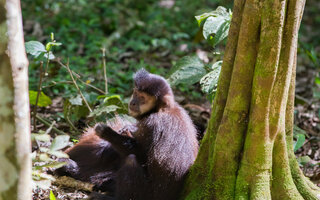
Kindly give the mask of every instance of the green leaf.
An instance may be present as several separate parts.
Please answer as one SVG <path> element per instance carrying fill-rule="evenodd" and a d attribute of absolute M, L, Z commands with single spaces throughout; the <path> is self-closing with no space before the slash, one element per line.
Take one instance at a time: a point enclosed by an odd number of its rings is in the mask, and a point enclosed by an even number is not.
<path fill-rule="evenodd" d="M 228 34 L 231 21 L 231 18 L 232 14 L 229 10 L 229 13 L 226 8 L 219 6 L 216 10 L 208 13 L 205 13 L 201 15 L 195 17 L 198 22 L 198 26 L 202 27 L 203 33 L 204 38 L 214 47 L 215 46 L 226 38 Z"/>
<path fill-rule="evenodd" d="M 39 148 L 40 152 L 42 152 L 47 153 L 49 150 L 47 147 L 41 147 Z"/>
<path fill-rule="evenodd" d="M 315 79 L 315 83 L 319 85 L 320 85 L 320 77 L 316 77 Z"/>
<path fill-rule="evenodd" d="M 38 177 L 40 178 L 36 180 L 45 179 L 52 181 L 56 180 L 55 179 L 53 176 L 44 172 L 36 170 L 35 167 L 33 167 L 32 174 L 33 177 Z"/>
<path fill-rule="evenodd" d="M 37 166 L 34 167 L 35 170 L 38 170 L 44 168 L 59 168 L 67 164 L 66 162 L 59 162 L 55 161 L 55 162 L 48 163 L 43 165 Z"/>
<path fill-rule="evenodd" d="M 45 190 L 49 189 L 51 185 L 51 181 L 49 180 L 33 180 L 33 184 L 34 182 L 35 187 L 38 187 L 44 190 Z M 35 179 L 34 176 L 33 179 Z"/>
<path fill-rule="evenodd" d="M 303 157 L 298 157 L 297 159 L 300 165 L 304 165 L 310 162 L 311 160 L 312 159 L 308 156 L 301 156 Z"/>
<path fill-rule="evenodd" d="M 62 151 L 48 151 L 47 153 L 51 155 L 56 156 L 58 158 L 69 158 L 68 154 L 67 154 Z"/>
<path fill-rule="evenodd" d="M 214 47 L 228 36 L 229 29 L 230 25 L 230 23 L 229 19 L 225 19 L 225 18 L 221 16 L 216 16 L 218 17 L 209 17 L 204 24 L 203 29 L 203 35 L 205 39 L 209 41 L 212 46 Z"/>
<path fill-rule="evenodd" d="M 50 51 L 49 52 L 49 60 L 53 60 L 55 58 L 54 54 Z M 46 58 L 48 58 L 48 53 L 45 53 L 44 56 Z"/>
<path fill-rule="evenodd" d="M 52 31 L 50 35 L 51 41 L 54 41 L 54 33 Z"/>
<path fill-rule="evenodd" d="M 82 117 L 87 117 L 87 116 L 89 113 L 88 107 L 84 105 L 72 105 L 69 100 L 65 100 L 67 101 L 64 101 L 63 110 L 64 118 L 73 121 L 73 122 L 78 120 Z"/>
<path fill-rule="evenodd" d="M 217 9 L 208 13 L 204 13 L 200 15 L 196 16 L 195 17 L 197 21 L 199 26 L 202 26 L 204 22 L 207 18 L 211 16 L 215 17 L 220 16 L 227 18 L 231 18 L 231 12 L 228 12 L 227 9 L 221 6 L 220 5 Z"/>
<path fill-rule="evenodd" d="M 52 104 L 52 102 L 50 98 L 51 97 L 49 97 L 42 92 L 41 93 L 39 96 L 38 103 L 39 108 L 40 107 L 44 107 L 48 106 Z M 37 91 L 29 90 L 29 95 L 30 103 L 31 105 L 35 105 L 36 104 L 36 100 L 38 92 Z"/>
<path fill-rule="evenodd" d="M 303 134 L 306 135 L 306 131 L 300 128 L 296 125 L 294 125 L 293 128 L 293 136 L 296 140 L 297 139 L 299 134 Z"/>
<path fill-rule="evenodd" d="M 103 100 L 103 105 L 106 106 L 115 105 L 119 107 L 118 109 L 117 107 L 117 113 L 119 114 L 123 114 L 127 113 L 127 106 L 125 106 L 120 96 L 118 95 L 113 95 L 105 97 L 104 102 Z"/>
<path fill-rule="evenodd" d="M 50 150 L 53 151 L 60 150 L 66 147 L 67 146 L 68 146 L 70 136 L 68 135 L 60 135 L 56 137 L 53 141 L 50 147 Z"/>
<path fill-rule="evenodd" d="M 112 95 L 110 96 L 105 97 L 103 101 L 105 105 L 115 105 L 120 103 L 121 106 L 122 103 L 120 95 Z"/>
<path fill-rule="evenodd" d="M 79 93 L 76 97 L 68 99 L 70 100 L 68 101 L 72 104 L 70 105 L 84 105 L 82 103 L 82 99 L 80 94 Z"/>
<path fill-rule="evenodd" d="M 184 83 L 190 85 L 195 83 L 199 81 L 206 73 L 206 71 L 203 62 L 196 56 L 186 56 L 177 61 L 179 62 L 177 62 L 173 67 L 169 74 L 170 74 L 168 80 L 171 85 L 176 85 L 180 83 Z"/>
<path fill-rule="evenodd" d="M 221 69 L 222 61 L 218 61 L 212 65 L 212 71 L 207 74 L 201 78 L 200 82 L 202 91 L 208 94 L 210 94 L 216 91 L 217 86 L 220 73 Z"/>
<path fill-rule="evenodd" d="M 300 148 L 302 147 L 305 141 L 305 135 L 303 134 L 298 134 L 297 136 L 297 140 L 295 144 L 294 145 L 294 152 L 295 152 Z"/>
<path fill-rule="evenodd" d="M 50 200 L 56 200 L 56 198 L 51 189 L 50 191 L 50 197 L 49 195 Z"/>
<path fill-rule="evenodd" d="M 317 99 L 320 99 L 320 92 L 315 90 L 313 92 L 313 97 Z"/>
<path fill-rule="evenodd" d="M 36 58 L 38 57 L 42 54 L 47 52 L 44 45 L 40 42 L 36 41 L 30 41 L 25 43 L 26 52 L 32 55 Z"/>
<path fill-rule="evenodd" d="M 47 162 L 51 160 L 51 158 L 45 153 L 41 153 L 39 156 L 39 161 Z"/>
<path fill-rule="evenodd" d="M 204 13 L 200 15 L 196 16 L 195 17 L 198 23 L 199 27 L 203 25 L 204 21 L 209 17 L 214 15 L 214 13 L 212 12 L 208 13 Z"/>
<path fill-rule="evenodd" d="M 36 140 L 37 141 L 49 142 L 51 138 L 50 135 L 46 134 L 38 134 L 32 133 L 31 136 L 32 141 Z"/>
<path fill-rule="evenodd" d="M 110 113 L 116 111 L 116 110 L 121 107 L 119 107 L 115 105 L 111 105 L 107 106 L 102 105 L 98 107 L 92 111 L 89 115 L 89 117 L 98 116 L 99 116 L 105 113 Z"/>
<path fill-rule="evenodd" d="M 58 46 L 62 45 L 62 43 L 52 42 L 48 42 L 46 45 L 46 50 L 49 51 L 50 51 L 53 46 Z"/>

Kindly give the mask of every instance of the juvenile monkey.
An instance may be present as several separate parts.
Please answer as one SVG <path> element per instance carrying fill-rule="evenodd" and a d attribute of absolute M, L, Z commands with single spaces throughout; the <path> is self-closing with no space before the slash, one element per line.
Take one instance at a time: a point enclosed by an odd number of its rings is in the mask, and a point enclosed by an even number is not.
<path fill-rule="evenodd" d="M 137 72 L 134 77 L 135 88 L 129 104 L 129 113 L 139 121 L 136 126 L 137 130 L 131 134 L 133 137 L 124 136 L 119 134 L 105 124 L 98 124 L 95 128 L 96 134 L 101 138 L 111 143 L 112 147 L 126 160 L 120 168 L 115 177 L 116 183 L 115 198 L 107 197 L 102 199 L 111 199 L 124 200 L 128 199 L 141 200 L 147 199 L 152 200 L 173 200 L 177 199 L 185 177 L 190 167 L 196 158 L 198 150 L 198 142 L 196 136 L 196 130 L 190 118 L 184 109 L 175 102 L 171 88 L 165 79 L 157 75 L 151 74 L 142 69 Z"/>

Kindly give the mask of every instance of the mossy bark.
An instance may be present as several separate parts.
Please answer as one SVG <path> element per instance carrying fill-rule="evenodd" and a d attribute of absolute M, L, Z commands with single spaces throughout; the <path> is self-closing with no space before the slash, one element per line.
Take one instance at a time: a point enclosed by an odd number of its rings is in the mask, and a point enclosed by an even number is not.
<path fill-rule="evenodd" d="M 28 86 L 28 76 L 27 69 L 28 63 L 25 52 L 24 46 L 20 0 L 0 0 L 0 200 L 28 200 L 32 198 L 31 189 L 31 145 L 29 111 Z"/>
<path fill-rule="evenodd" d="M 294 94 L 297 42 L 297 36 L 304 7 L 305 0 L 270 0 L 266 1 L 250 0 L 235 0 L 234 9 L 225 56 L 219 81 L 217 94 L 213 105 L 212 114 L 206 134 L 201 144 L 199 155 L 187 178 L 184 190 L 182 195 L 183 199 L 215 199 L 219 200 L 242 199 L 280 199 L 320 199 L 319 189 L 303 176 L 293 153 L 292 134 Z"/>

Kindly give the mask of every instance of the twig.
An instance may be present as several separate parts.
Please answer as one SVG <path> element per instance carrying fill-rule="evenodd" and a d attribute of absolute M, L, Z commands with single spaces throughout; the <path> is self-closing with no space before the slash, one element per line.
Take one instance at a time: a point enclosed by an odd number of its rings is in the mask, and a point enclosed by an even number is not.
<path fill-rule="evenodd" d="M 42 118 L 38 115 L 36 115 L 36 118 L 45 125 L 49 127 L 51 127 L 52 123 L 49 122 Z M 67 134 L 65 133 L 62 131 L 61 131 L 55 127 L 53 126 L 52 125 L 52 130 L 54 130 L 57 134 L 62 135 L 63 134 Z"/>
<path fill-rule="evenodd" d="M 68 116 L 66 116 L 65 119 L 66 121 L 71 127 L 74 131 L 79 132 L 79 131 L 73 124 Z"/>
<path fill-rule="evenodd" d="M 56 62 L 66 69 L 68 70 L 68 67 L 61 62 L 60 60 L 56 60 Z M 78 80 L 81 76 L 73 71 L 72 70 L 72 73 Z"/>
<path fill-rule="evenodd" d="M 104 74 L 105 86 L 105 94 L 108 94 L 108 83 L 107 79 L 106 64 L 106 59 L 105 61 L 106 57 L 106 53 L 105 55 L 106 49 L 104 48 L 100 49 L 102 50 L 102 54 L 103 70 Z"/>
<path fill-rule="evenodd" d="M 74 131 L 79 132 L 79 130 L 74 126 L 69 117 L 70 112 L 70 108 L 71 106 L 69 103 L 68 106 L 66 109 L 65 119 L 66 121 Z"/>
<path fill-rule="evenodd" d="M 87 83 L 79 78 L 76 79 L 78 80 L 82 83 L 94 89 L 102 94 L 107 94 L 105 92 L 98 88 L 92 85 Z"/>
<path fill-rule="evenodd" d="M 69 67 L 69 61 L 68 59 L 67 64 L 66 66 L 69 73 L 75 86 L 78 91 L 78 92 L 88 108 L 91 113 L 92 111 L 92 110 L 85 98 L 82 93 L 76 82 L 76 81 L 73 76 L 73 74 Z"/>
<path fill-rule="evenodd" d="M 56 121 L 53 121 L 50 126 L 46 131 L 45 134 L 49 134 L 53 128 L 56 123 Z"/>
<path fill-rule="evenodd" d="M 60 82 L 51 81 L 52 84 L 45 86 L 41 87 L 43 88 L 47 88 L 55 86 L 59 84 L 73 84 L 73 82 L 71 81 L 58 81 Z"/>
<path fill-rule="evenodd" d="M 80 75 L 71 70 L 73 74 L 74 76 L 75 74 L 76 79 L 80 81 L 82 83 L 94 89 L 100 93 L 102 94 L 106 94 L 104 91 L 90 84 L 85 82 L 85 81 L 82 80 Z M 62 63 L 58 60 L 56 60 L 56 62 L 66 69 L 68 68 Z"/>
<path fill-rule="evenodd" d="M 39 73 L 40 73 L 38 88 L 36 100 L 33 111 L 33 128 L 34 130 L 38 129 L 36 127 L 36 118 L 38 103 L 40 95 L 42 91 L 42 87 L 43 71 L 43 63 L 41 60 L 40 64 Z"/>
<path fill-rule="evenodd" d="M 50 51 L 48 51 L 47 54 L 47 58 L 45 71 L 44 75 L 47 76 L 48 76 L 48 73 L 47 73 L 50 60 L 49 58 L 50 54 Z"/>

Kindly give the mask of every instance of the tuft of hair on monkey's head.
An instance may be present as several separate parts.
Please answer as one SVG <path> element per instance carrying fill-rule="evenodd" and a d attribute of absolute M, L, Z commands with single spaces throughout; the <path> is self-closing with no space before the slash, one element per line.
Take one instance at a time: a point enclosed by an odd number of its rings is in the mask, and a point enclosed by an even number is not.
<path fill-rule="evenodd" d="M 154 96 L 163 103 L 168 106 L 172 106 L 174 101 L 174 98 L 172 90 L 168 82 L 162 77 L 158 75 L 152 74 L 142 68 L 134 74 L 134 82 L 135 88 L 139 91 L 144 92 L 150 95 Z"/>

